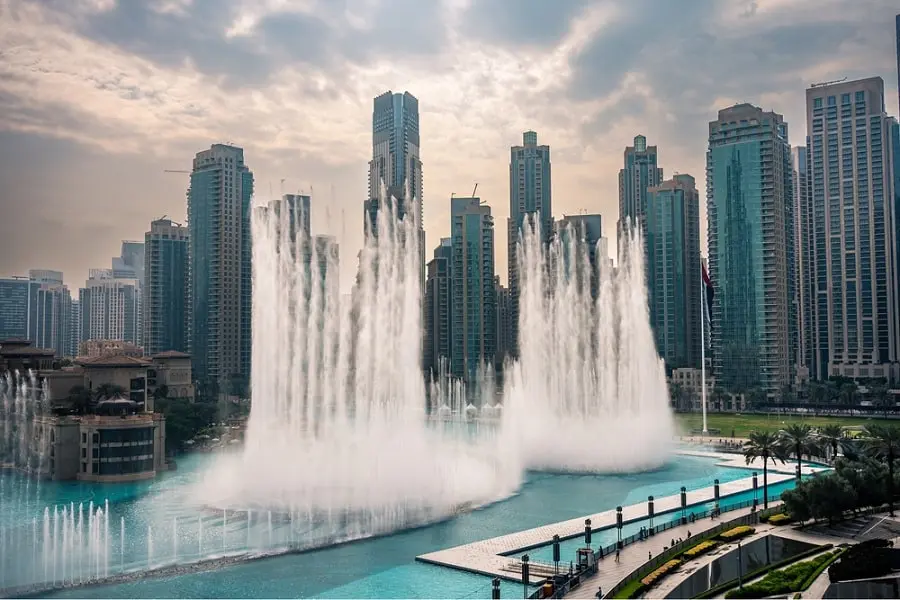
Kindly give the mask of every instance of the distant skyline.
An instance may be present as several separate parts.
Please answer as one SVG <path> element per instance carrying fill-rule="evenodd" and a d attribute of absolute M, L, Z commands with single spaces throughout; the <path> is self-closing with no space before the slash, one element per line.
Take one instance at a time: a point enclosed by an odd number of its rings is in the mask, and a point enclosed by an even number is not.
<path fill-rule="evenodd" d="M 467 195 L 478 181 L 478 195 L 490 205 L 496 222 L 504 223 L 509 211 L 509 147 L 520 143 L 523 131 L 535 130 L 552 149 L 554 214 L 602 213 L 605 237 L 614 241 L 618 211 L 617 177 L 625 147 L 640 133 L 657 146 L 665 174 L 691 173 L 704 198 L 707 125 L 721 108 L 744 101 L 784 114 L 795 146 L 805 138 L 805 89 L 813 82 L 881 76 L 888 90 L 897 89 L 896 2 L 839 0 L 683 0 L 517 2 L 515 11 L 503 0 L 423 2 L 412 0 L 305 0 L 262 2 L 243 0 L 161 0 L 138 2 L 107 0 L 0 0 L 0 177 L 4 217 L 0 222 L 0 275 L 25 275 L 31 267 L 62 270 L 71 289 L 83 286 L 89 268 L 106 266 L 125 238 L 141 240 L 151 221 L 162 216 L 184 223 L 189 175 L 162 172 L 166 169 L 189 170 L 194 154 L 218 142 L 241 145 L 256 177 L 255 204 L 298 191 L 312 194 L 312 232 L 335 234 L 343 252 L 342 283 L 346 290 L 355 272 L 371 151 L 372 98 L 388 90 L 408 90 L 419 99 L 427 257 L 450 230 L 450 194 Z M 496 244 L 496 272 L 506 279 L 507 244 Z M 706 212 L 701 199 L 701 248 L 706 246 Z M 887 112 L 897 116 L 898 107 L 888 94 Z"/>

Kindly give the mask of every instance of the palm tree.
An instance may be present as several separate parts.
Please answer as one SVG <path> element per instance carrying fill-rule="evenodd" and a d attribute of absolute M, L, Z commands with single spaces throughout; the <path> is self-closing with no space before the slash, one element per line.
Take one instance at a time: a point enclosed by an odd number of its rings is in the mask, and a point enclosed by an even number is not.
<path fill-rule="evenodd" d="M 887 492 L 890 516 L 894 516 L 894 462 L 900 455 L 900 429 L 895 425 L 872 424 L 865 427 L 863 432 L 864 442 L 864 451 L 874 458 L 886 461 L 888 467 Z"/>
<path fill-rule="evenodd" d="M 746 462 L 749 465 L 754 459 L 761 458 L 763 461 L 763 483 L 764 509 L 768 507 L 767 480 L 767 469 L 768 461 L 772 460 L 774 465 L 776 460 L 780 460 L 784 465 L 784 451 L 778 435 L 772 432 L 766 431 L 754 431 L 750 433 L 749 438 L 744 444 L 744 454 Z"/>
<path fill-rule="evenodd" d="M 840 396 L 846 405 L 850 405 L 854 404 L 857 392 L 857 388 L 856 384 L 851 382 L 847 382 L 840 385 L 839 392 Z"/>
<path fill-rule="evenodd" d="M 839 425 L 833 424 L 822 427 L 819 431 L 818 436 L 822 443 L 831 448 L 832 453 L 831 458 L 833 462 L 836 459 L 839 445 L 844 437 L 843 428 Z"/>
<path fill-rule="evenodd" d="M 800 478 L 800 471 L 802 464 L 802 455 L 812 456 L 818 449 L 817 441 L 812 429 L 809 425 L 803 424 L 792 424 L 781 430 L 778 435 L 779 441 L 784 447 L 786 454 L 794 453 L 797 459 L 797 477 Z"/>

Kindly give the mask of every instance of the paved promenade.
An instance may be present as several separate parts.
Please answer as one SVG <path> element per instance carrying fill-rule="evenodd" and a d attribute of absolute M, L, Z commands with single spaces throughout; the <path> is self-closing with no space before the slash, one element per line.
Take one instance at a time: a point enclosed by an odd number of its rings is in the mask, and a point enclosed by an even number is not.
<path fill-rule="evenodd" d="M 562 539 L 583 535 L 585 519 L 590 518 L 594 531 L 616 526 L 616 510 L 613 509 L 577 518 L 418 556 L 417 561 L 515 581 L 521 581 L 520 571 L 510 568 L 511 563 L 519 557 L 503 555 L 517 554 L 529 548 L 550 544 L 554 535 L 559 535 Z M 678 534 L 679 528 L 662 533 L 647 541 L 627 546 L 626 550 L 646 548 L 643 552 L 633 552 L 636 562 L 640 553 L 646 561 L 647 551 L 657 553 L 674 538 L 685 537 L 689 524 Z M 761 470 L 761 464 L 746 465 L 743 456 L 701 451 L 685 451 L 681 454 L 721 459 L 719 464 L 739 468 Z M 720 497 L 725 497 L 752 489 L 752 477 L 720 484 Z M 794 466 L 789 463 L 769 468 L 769 486 L 787 481 L 793 477 Z M 655 499 L 655 513 L 660 516 L 680 509 L 680 499 L 678 494 Z M 711 486 L 687 492 L 687 505 L 707 503 L 714 501 L 714 488 Z M 625 522 L 644 519 L 647 513 L 646 501 L 623 507 L 623 518 Z M 530 582 L 535 584 L 544 579 L 537 564 L 532 566 Z M 614 572 L 627 574 L 640 563 L 635 563 L 629 569 L 621 559 Z M 723 518 L 728 519 L 742 515 L 741 511 L 723 512 Z M 606 559 L 601 565 L 601 572 L 608 569 L 614 559 Z M 699 531 L 704 525 L 697 521 L 693 526 L 693 531 Z M 820 469 L 804 467 L 804 473 L 810 473 Z M 763 482 L 760 475 L 759 486 Z"/>

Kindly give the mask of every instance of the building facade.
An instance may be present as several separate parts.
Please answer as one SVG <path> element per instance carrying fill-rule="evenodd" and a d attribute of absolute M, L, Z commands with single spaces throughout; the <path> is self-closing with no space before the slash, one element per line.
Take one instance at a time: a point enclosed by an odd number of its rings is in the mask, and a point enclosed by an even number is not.
<path fill-rule="evenodd" d="M 716 300 L 713 307 L 713 349 L 715 378 L 727 391 L 738 392 L 760 389 L 771 395 L 779 394 L 792 380 L 792 337 L 795 327 L 792 305 L 794 280 L 793 263 L 793 195 L 788 127 L 782 116 L 748 104 L 739 104 L 719 111 L 718 119 L 709 123 L 709 144 L 707 154 L 707 203 L 710 276 L 716 288 Z"/>
<path fill-rule="evenodd" d="M 856 378 L 884 378 L 897 381 L 900 306 L 897 263 L 897 219 L 894 193 L 891 121 L 886 114 L 883 79 L 876 77 L 861 80 L 814 86 L 806 90 L 809 142 L 810 188 L 813 229 L 804 241 L 815 265 L 810 302 L 812 306 L 814 327 L 815 379 L 838 375 Z"/>
<path fill-rule="evenodd" d="M 21 339 L 34 341 L 37 316 L 37 294 L 40 284 L 29 277 L 14 276 L 0 279 L 0 339 Z"/>
<path fill-rule="evenodd" d="M 658 165 L 658 154 L 656 146 L 647 146 L 646 136 L 638 135 L 633 139 L 633 146 L 627 146 L 624 152 L 624 167 L 619 172 L 619 219 L 617 227 L 618 240 L 621 244 L 623 232 L 631 224 L 642 223 L 642 231 L 646 232 L 644 219 L 647 203 L 647 192 L 648 188 L 659 185 L 663 179 L 663 170 Z"/>
<path fill-rule="evenodd" d="M 252 279 L 250 219 L 254 183 L 253 174 L 245 163 L 243 148 L 215 143 L 210 149 L 199 152 L 194 159 L 188 195 L 188 221 L 190 241 L 191 303 L 192 322 L 191 345 L 194 375 L 197 380 L 218 384 L 221 391 L 235 380 L 248 381 L 250 376 Z"/>
<path fill-rule="evenodd" d="M 145 233 L 143 304 L 143 340 L 146 353 L 151 356 L 166 351 L 188 352 L 190 347 L 191 321 L 189 239 L 188 228 L 166 218 L 152 221 L 149 231 Z"/>
<path fill-rule="evenodd" d="M 451 199 L 451 232 L 452 258 L 450 266 L 451 286 L 451 373 L 468 381 L 476 381 L 478 370 L 484 365 L 493 365 L 496 352 L 496 302 L 494 294 L 494 230 L 490 207 L 484 204 L 476 197 L 465 198 L 455 197 Z"/>
<path fill-rule="evenodd" d="M 511 302 L 509 289 L 501 284 L 499 276 L 495 276 L 495 290 L 497 322 L 496 338 L 497 342 L 497 350 L 494 364 L 495 372 L 502 373 L 505 361 L 510 354 L 511 342 L 511 328 L 510 317 L 511 311 L 510 306 Z"/>
<path fill-rule="evenodd" d="M 114 279 L 112 269 L 91 269 L 84 288 L 80 292 L 80 301 L 82 316 L 83 340 L 121 340 L 140 346 L 142 324 L 141 319 L 141 300 L 140 285 L 137 279 Z"/>
<path fill-rule="evenodd" d="M 579 277 L 584 276 L 589 277 L 592 298 L 596 299 L 599 291 L 599 267 L 598 256 L 602 256 L 606 252 L 605 245 L 601 244 L 602 237 L 602 216 L 598 214 L 582 214 L 565 216 L 554 223 L 555 235 L 560 238 L 565 261 L 572 261 L 573 257 L 568 256 L 569 248 L 569 237 L 574 236 L 574 246 L 577 252 L 587 252 L 589 273 L 582 273 L 576 268 Z"/>
<path fill-rule="evenodd" d="M 369 164 L 369 190 L 364 212 L 366 232 L 377 236 L 379 202 L 383 193 L 385 202 L 395 210 L 398 219 L 413 218 L 417 224 L 418 238 L 418 249 L 420 256 L 420 276 L 423 287 L 425 278 L 425 235 L 423 223 L 423 181 L 420 151 L 419 107 L 417 98 L 408 92 L 400 94 L 387 91 L 373 100 L 372 140 L 373 146 L 372 159 Z"/>
<path fill-rule="evenodd" d="M 72 324 L 72 301 L 69 289 L 61 282 L 42 282 L 37 291 L 37 304 L 36 327 L 34 342 L 37 347 L 50 349 L 54 350 L 58 357 L 75 357 L 76 349 L 72 344 L 71 332 Z"/>
<path fill-rule="evenodd" d="M 550 147 L 546 145 L 538 145 L 537 132 L 527 130 L 523 135 L 522 145 L 510 147 L 510 216 L 507 223 L 508 241 L 508 282 L 510 293 L 511 352 L 513 356 L 518 356 L 518 337 L 520 282 L 517 249 L 520 236 L 527 218 L 540 225 L 540 229 L 545 240 L 549 239 L 553 231 L 552 220 L 552 197 Z"/>
<path fill-rule="evenodd" d="M 442 238 L 440 244 L 434 251 L 433 259 L 426 264 L 427 272 L 424 305 L 425 340 L 424 345 L 424 373 L 436 378 L 441 372 L 442 365 L 449 365 L 451 353 L 451 279 L 450 266 L 452 258 L 452 247 L 451 238 Z"/>
<path fill-rule="evenodd" d="M 692 176 L 683 173 L 648 189 L 646 208 L 643 219 L 646 227 L 646 264 L 650 321 L 659 354 L 664 360 L 668 371 L 679 368 L 699 368 L 701 364 L 701 281 L 699 202 L 699 194 Z"/>

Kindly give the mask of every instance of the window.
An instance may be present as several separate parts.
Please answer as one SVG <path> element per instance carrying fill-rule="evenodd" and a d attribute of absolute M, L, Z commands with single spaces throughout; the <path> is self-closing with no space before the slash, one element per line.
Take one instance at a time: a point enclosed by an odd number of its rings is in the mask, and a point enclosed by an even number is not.
<path fill-rule="evenodd" d="M 823 104 L 822 99 L 821 97 L 814 99 L 814 105 L 813 103 L 814 108 L 822 108 Z"/>
<path fill-rule="evenodd" d="M 850 104 L 850 93 L 846 93 L 841 95 L 841 104 L 843 105 Z"/>
<path fill-rule="evenodd" d="M 828 96 L 827 102 L 829 107 L 837 106 L 836 105 L 836 97 L 834 96 Z"/>

